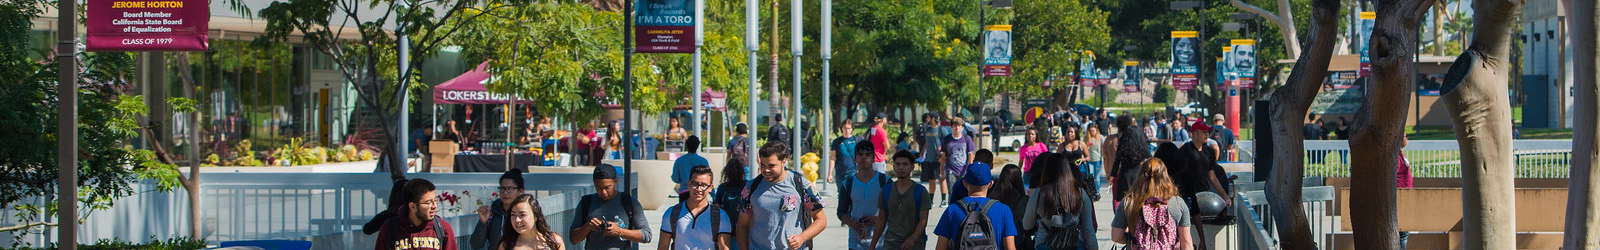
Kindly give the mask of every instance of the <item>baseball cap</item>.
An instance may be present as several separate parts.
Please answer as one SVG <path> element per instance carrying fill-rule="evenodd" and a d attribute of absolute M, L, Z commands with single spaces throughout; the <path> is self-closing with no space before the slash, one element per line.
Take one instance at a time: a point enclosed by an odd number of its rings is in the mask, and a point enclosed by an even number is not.
<path fill-rule="evenodd" d="M 1225 118 L 1223 114 L 1214 114 L 1212 117 L 1213 121 L 1220 121 L 1225 120 Z"/>
<path fill-rule="evenodd" d="M 991 172 L 991 167 L 988 165 L 980 162 L 971 164 L 967 167 L 966 174 L 963 180 L 964 183 L 972 185 L 986 185 L 990 184 L 993 178 Z"/>
<path fill-rule="evenodd" d="M 877 121 L 882 120 L 886 118 L 886 114 L 881 112 L 877 113 L 876 113 L 873 117 L 875 121 Z"/>
<path fill-rule="evenodd" d="M 1210 131 L 1214 129 L 1210 125 L 1206 124 L 1203 122 L 1194 122 L 1190 128 L 1191 131 Z"/>

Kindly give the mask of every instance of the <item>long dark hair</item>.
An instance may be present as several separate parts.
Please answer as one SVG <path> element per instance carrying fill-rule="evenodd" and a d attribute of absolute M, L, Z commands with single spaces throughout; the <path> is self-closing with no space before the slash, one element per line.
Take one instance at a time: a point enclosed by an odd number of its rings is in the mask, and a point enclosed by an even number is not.
<path fill-rule="evenodd" d="M 723 181 L 723 183 L 736 183 L 736 186 L 742 186 L 747 180 L 747 175 L 745 166 L 741 159 L 730 159 L 725 166 L 721 173 Z"/>
<path fill-rule="evenodd" d="M 991 198 L 1000 200 L 1004 202 L 1013 202 L 1018 200 L 1026 194 L 1022 179 L 1022 169 L 1018 166 L 1014 164 L 1008 164 L 1003 167 L 999 176 L 995 181 L 992 189 L 987 196 Z"/>
<path fill-rule="evenodd" d="M 1045 165 L 1047 171 L 1041 173 L 1050 176 L 1051 182 L 1040 187 L 1039 193 L 1041 209 L 1049 215 L 1063 210 L 1070 213 L 1079 212 L 1082 196 L 1080 192 L 1082 188 L 1077 179 L 1078 174 L 1074 162 L 1058 155 L 1057 158 L 1064 158 L 1053 161 L 1051 165 Z"/>
<path fill-rule="evenodd" d="M 534 227 L 535 231 L 542 235 L 542 240 L 549 249 L 560 249 L 561 246 L 557 239 L 558 237 L 555 232 L 551 231 L 547 221 L 543 214 L 542 209 L 537 200 L 535 200 L 533 195 L 523 194 L 514 200 L 510 206 L 514 209 L 517 204 L 527 203 L 531 209 L 531 215 L 538 219 L 534 223 Z M 514 228 L 510 216 L 507 216 L 502 230 L 503 234 L 501 238 L 501 249 L 513 249 L 520 235 Z"/>
<path fill-rule="evenodd" d="M 1131 122 L 1131 118 L 1124 116 L 1118 118 L 1118 123 L 1121 127 L 1119 128 L 1117 146 L 1115 152 L 1117 165 L 1114 169 L 1117 171 L 1125 171 L 1136 168 L 1138 164 L 1151 156 L 1148 146 L 1149 144 L 1148 139 L 1141 128 Z"/>
<path fill-rule="evenodd" d="M 1047 173 L 1050 168 L 1055 165 L 1059 155 L 1057 153 L 1045 151 L 1041 153 L 1034 158 L 1032 167 L 1025 172 L 1029 176 L 1027 185 L 1030 187 L 1038 188 L 1054 181 L 1055 176 Z"/>

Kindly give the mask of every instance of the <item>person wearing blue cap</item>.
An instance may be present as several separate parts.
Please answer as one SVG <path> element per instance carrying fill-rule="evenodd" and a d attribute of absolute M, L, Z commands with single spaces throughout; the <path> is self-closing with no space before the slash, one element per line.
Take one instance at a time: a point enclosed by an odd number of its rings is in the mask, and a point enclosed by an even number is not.
<path fill-rule="evenodd" d="M 939 237 L 936 249 L 943 250 L 959 248 L 971 248 L 985 246 L 1006 250 L 1015 249 L 1016 224 L 1009 207 L 986 197 L 993 180 L 990 165 L 977 162 L 967 167 L 960 183 L 970 191 L 969 196 L 952 203 L 960 209 L 946 209 L 933 232 Z"/>

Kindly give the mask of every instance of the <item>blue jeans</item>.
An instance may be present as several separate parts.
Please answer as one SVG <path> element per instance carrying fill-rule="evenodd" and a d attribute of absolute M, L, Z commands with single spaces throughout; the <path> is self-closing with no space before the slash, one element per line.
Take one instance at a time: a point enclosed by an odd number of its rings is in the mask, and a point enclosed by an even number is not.
<path fill-rule="evenodd" d="M 1096 178 L 1101 183 L 1105 182 L 1103 174 L 1102 176 L 1103 168 L 1103 161 L 1088 161 L 1083 165 L 1087 166 L 1087 173 L 1092 176 Z"/>

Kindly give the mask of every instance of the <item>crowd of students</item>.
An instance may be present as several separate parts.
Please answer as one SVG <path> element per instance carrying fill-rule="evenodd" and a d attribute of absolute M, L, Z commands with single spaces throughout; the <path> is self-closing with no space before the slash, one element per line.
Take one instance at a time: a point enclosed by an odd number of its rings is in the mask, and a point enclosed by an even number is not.
<path fill-rule="evenodd" d="M 931 242 L 936 249 L 1099 249 L 1094 203 L 1101 199 L 1100 183 L 1110 184 L 1115 214 L 1109 226 L 1112 241 L 1142 249 L 1190 249 L 1196 245 L 1189 232 L 1203 214 L 1195 210 L 1197 193 L 1214 192 L 1228 201 L 1224 175 L 1216 163 L 1224 152 L 1210 138 L 1213 126 L 1197 121 L 1183 131 L 1185 141 L 1159 141 L 1152 155 L 1152 138 L 1127 115 L 1114 119 L 1116 133 L 1101 137 L 1099 132 L 1113 121 L 1103 113 L 1080 118 L 1086 123 L 1064 122 L 1047 129 L 1031 128 L 1019 150 L 1022 165 L 1006 164 L 995 176 L 994 152 L 976 147 L 969 127 L 959 117 L 941 121 L 940 116 L 927 113 L 913 135 L 920 143 L 920 154 L 903 145 L 890 155 L 882 114 L 876 115 L 864 141 L 853 137 L 853 123 L 838 124 L 843 135 L 828 146 L 837 161 L 827 163 L 835 174 L 829 177 L 839 191 L 833 220 L 828 220 L 824 200 L 801 174 L 790 168 L 791 146 L 778 139 L 764 143 L 754 158 L 737 151 L 728 154 L 728 165 L 718 175 L 698 153 L 700 141 L 695 135 L 686 136 L 685 147 L 690 153 L 677 159 L 670 178 L 677 184 L 678 203 L 665 210 L 659 226 L 651 227 L 635 196 L 617 190 L 618 169 L 602 163 L 593 173 L 595 194 L 582 197 L 566 236 L 551 230 L 536 199 L 525 193 L 521 172 L 514 170 L 499 177 L 499 199 L 477 210 L 479 219 L 469 240 L 473 249 L 564 249 L 565 242 L 584 243 L 584 249 L 628 249 L 636 243 L 656 241 L 660 249 L 809 249 L 813 240 L 834 221 L 847 228 L 849 249 L 926 249 Z M 436 218 L 438 203 L 432 184 L 422 178 L 397 182 L 390 208 L 367 225 L 366 233 L 378 233 L 377 249 L 456 249 L 451 226 Z M 740 131 L 735 147 L 750 147 L 746 131 Z M 930 214 L 936 203 L 945 208 L 939 216 Z M 935 222 L 931 236 L 923 229 Z M 911 176 L 920 167 L 920 182 Z"/>

